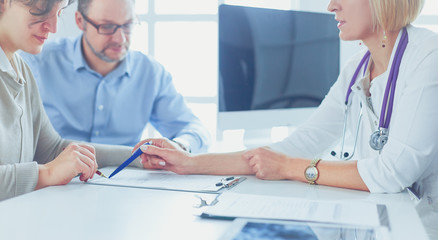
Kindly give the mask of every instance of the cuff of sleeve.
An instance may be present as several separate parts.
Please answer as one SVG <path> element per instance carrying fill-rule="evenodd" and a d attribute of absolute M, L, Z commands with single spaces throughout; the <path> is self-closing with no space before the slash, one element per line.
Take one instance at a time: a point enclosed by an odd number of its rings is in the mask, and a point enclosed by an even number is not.
<path fill-rule="evenodd" d="M 38 164 L 35 162 L 30 162 L 26 163 L 21 163 L 16 165 L 16 196 L 20 195 L 34 191 L 38 181 L 38 174 L 39 176 L 38 168 Z"/>
<path fill-rule="evenodd" d="M 374 181 L 371 176 L 371 174 L 365 162 L 370 159 L 362 159 L 361 161 L 357 161 L 357 167 L 359 174 L 370 192 L 373 193 L 380 193 L 384 192 L 375 185 L 377 184 L 373 184 L 374 182 Z"/>
<path fill-rule="evenodd" d="M 185 139 L 180 137 L 178 137 L 171 140 L 173 141 L 179 145 L 187 152 L 191 153 L 191 146 L 188 140 Z"/>
<path fill-rule="evenodd" d="M 385 169 L 377 163 L 375 159 L 362 159 L 357 162 L 357 167 L 359 174 L 371 193 L 394 193 L 399 192 L 403 190 L 396 182 L 391 176 L 386 169 Z"/>

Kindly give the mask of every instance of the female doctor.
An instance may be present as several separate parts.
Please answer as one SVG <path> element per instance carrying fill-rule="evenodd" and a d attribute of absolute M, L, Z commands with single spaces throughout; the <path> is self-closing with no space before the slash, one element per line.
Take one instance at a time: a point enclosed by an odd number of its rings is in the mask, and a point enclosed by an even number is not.
<path fill-rule="evenodd" d="M 361 40 L 368 49 L 352 57 L 343 69 L 337 81 L 332 87 L 324 100 L 309 120 L 281 142 L 265 147 L 235 153 L 192 155 L 172 149 L 165 140 L 154 139 L 154 146 L 143 147 L 142 163 L 146 166 L 153 165 L 182 174 L 253 174 L 262 179 L 287 179 L 338 187 L 363 190 L 375 193 L 396 193 L 408 188 L 423 199 L 419 210 L 427 227 L 437 222 L 429 218 L 438 216 L 438 109 L 435 105 L 438 101 L 438 35 L 427 30 L 414 27 L 410 25 L 420 13 L 424 0 L 331 0 L 328 6 L 329 11 L 335 13 L 341 40 Z M 320 158 L 330 152 L 340 161 L 326 161 Z M 428 229 L 430 234 L 434 229 Z"/>

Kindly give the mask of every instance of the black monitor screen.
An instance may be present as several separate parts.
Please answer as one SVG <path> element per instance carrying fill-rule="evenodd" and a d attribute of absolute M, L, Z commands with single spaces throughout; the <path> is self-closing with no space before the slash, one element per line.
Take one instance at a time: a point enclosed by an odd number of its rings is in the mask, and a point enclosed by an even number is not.
<path fill-rule="evenodd" d="M 340 46 L 336 22 L 332 14 L 269 9 L 227 5 L 220 5 L 219 10 L 219 111 L 238 111 L 318 106 L 338 77 L 339 71 Z"/>

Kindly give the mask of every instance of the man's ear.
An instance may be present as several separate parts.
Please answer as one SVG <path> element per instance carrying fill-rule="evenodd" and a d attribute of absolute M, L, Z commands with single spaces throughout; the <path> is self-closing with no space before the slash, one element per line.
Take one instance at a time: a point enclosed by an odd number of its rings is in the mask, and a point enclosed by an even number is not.
<path fill-rule="evenodd" d="M 75 14 L 75 21 L 77 25 L 80 30 L 84 31 L 84 26 L 85 22 L 83 21 L 85 21 L 82 15 L 79 11 L 76 11 Z"/>

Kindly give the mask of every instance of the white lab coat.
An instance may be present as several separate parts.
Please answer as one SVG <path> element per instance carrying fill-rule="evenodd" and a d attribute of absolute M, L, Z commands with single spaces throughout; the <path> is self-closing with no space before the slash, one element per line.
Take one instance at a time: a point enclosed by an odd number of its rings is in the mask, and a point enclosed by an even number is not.
<path fill-rule="evenodd" d="M 389 127 L 389 139 L 381 152 L 373 150 L 369 145 L 370 136 L 378 127 L 382 103 L 390 68 L 401 35 L 401 31 L 392 53 L 390 64 L 386 72 L 372 80 L 369 90 L 374 111 L 369 106 L 366 101 L 365 89 L 369 78 L 368 72 L 363 76 L 361 71 L 355 84 L 352 88 L 350 99 L 351 104 L 347 117 L 347 145 L 352 146 L 360 112 L 359 102 L 362 101 L 364 115 L 361 123 L 356 151 L 352 159 L 358 160 L 358 170 L 361 177 L 372 193 L 392 193 L 399 192 L 415 183 L 417 192 L 423 196 L 422 207 L 426 207 L 427 218 L 423 213 L 422 219 L 431 218 L 430 214 L 434 215 L 435 223 L 438 218 L 438 105 L 438 49 L 438 35 L 430 31 L 412 26 L 407 27 L 409 41 L 401 63 L 400 69 L 395 92 L 394 104 L 391 121 Z M 291 156 L 311 158 L 315 158 L 323 156 L 342 140 L 346 92 L 354 72 L 366 51 L 353 56 L 342 70 L 337 81 L 332 87 L 322 103 L 308 121 L 301 126 L 282 142 L 272 144 L 271 148 Z"/>

